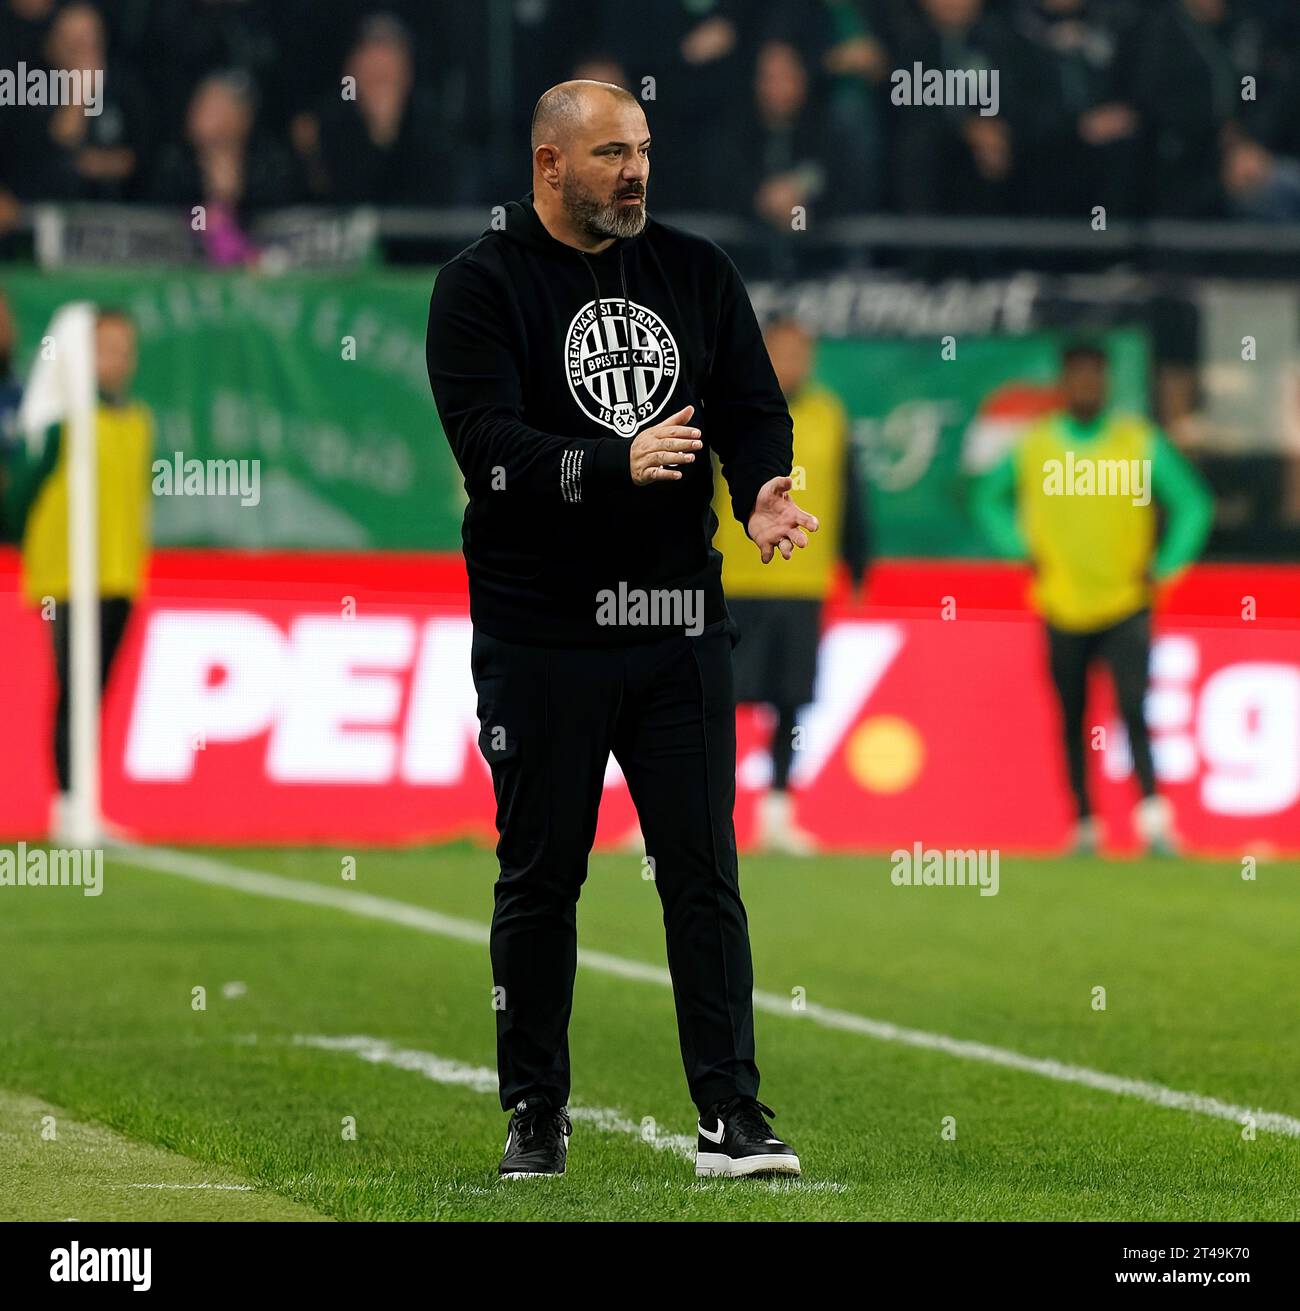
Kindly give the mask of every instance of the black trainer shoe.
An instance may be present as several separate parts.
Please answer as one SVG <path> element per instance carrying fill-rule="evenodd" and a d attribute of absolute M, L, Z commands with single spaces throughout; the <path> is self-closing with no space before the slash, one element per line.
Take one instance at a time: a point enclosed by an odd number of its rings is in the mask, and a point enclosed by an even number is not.
<path fill-rule="evenodd" d="M 565 1174 L 568 1139 L 572 1132 L 572 1125 L 565 1108 L 555 1108 L 546 1097 L 536 1096 L 520 1102 L 511 1117 L 506 1145 L 498 1174 L 504 1178 L 519 1178 L 556 1176 Z"/>
<path fill-rule="evenodd" d="M 766 1119 L 776 1114 L 754 1098 L 737 1096 L 714 1105 L 698 1125 L 696 1176 L 732 1177 L 779 1174 L 800 1176 L 800 1164 L 794 1149 L 776 1137 Z"/>

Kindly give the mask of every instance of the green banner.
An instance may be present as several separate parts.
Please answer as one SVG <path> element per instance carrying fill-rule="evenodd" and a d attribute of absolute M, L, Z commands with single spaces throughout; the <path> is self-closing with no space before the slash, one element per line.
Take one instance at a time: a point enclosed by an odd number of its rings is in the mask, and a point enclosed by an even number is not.
<path fill-rule="evenodd" d="M 464 496 L 460 476 L 439 425 L 427 380 L 423 347 L 432 270 L 301 273 L 279 277 L 185 271 L 64 271 L 49 273 L 24 268 L 0 277 L 20 328 L 18 359 L 25 371 L 56 308 L 76 298 L 127 308 L 140 326 L 140 368 L 135 393 L 152 407 L 157 421 L 157 458 L 259 460 L 260 501 L 246 506 L 238 496 L 156 497 L 154 537 L 159 544 L 295 548 L 459 550 Z M 1000 416 L 988 413 L 1007 389 L 1044 390 L 1057 374 L 1060 336 L 959 338 L 945 354 L 940 340 L 826 340 L 818 348 L 818 375 L 848 407 L 865 482 L 875 553 L 886 556 L 987 555 L 966 510 L 967 487 Z M 1145 408 L 1147 353 L 1142 333 L 1126 329 L 1109 333 L 1114 401 L 1139 410 Z"/>
<path fill-rule="evenodd" d="M 956 339 L 945 352 L 941 340 L 824 340 L 818 348 L 817 377 L 840 397 L 850 414 L 859 470 L 863 479 L 874 554 L 893 557 L 986 556 L 991 552 L 968 514 L 967 495 L 971 477 L 988 465 L 1001 440 L 1013 442 L 1018 420 L 1047 392 L 1059 371 L 1059 353 L 1065 334 L 1046 334 Z M 1122 328 L 1101 337 L 1110 354 L 1112 403 L 1141 412 L 1146 412 L 1147 346 L 1142 332 Z"/>
<path fill-rule="evenodd" d="M 135 393 L 155 411 L 157 458 L 259 460 L 260 501 L 246 506 L 235 496 L 155 497 L 154 538 L 158 544 L 332 549 L 459 549 L 464 496 L 461 479 L 438 422 L 427 379 L 423 348 L 432 271 L 301 274 L 273 278 L 223 273 L 70 271 L 50 273 L 22 269 L 0 277 L 19 327 L 18 362 L 26 369 L 56 308 L 73 299 L 127 308 L 140 328 L 140 366 Z"/>

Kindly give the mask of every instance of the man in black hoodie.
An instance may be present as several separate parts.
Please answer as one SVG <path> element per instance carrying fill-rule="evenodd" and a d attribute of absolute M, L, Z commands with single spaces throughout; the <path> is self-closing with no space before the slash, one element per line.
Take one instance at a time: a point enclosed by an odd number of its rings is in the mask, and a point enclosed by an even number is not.
<path fill-rule="evenodd" d="M 462 535 L 468 569 L 481 749 L 492 771 L 500 838 L 491 943 L 502 1107 L 513 1112 L 500 1173 L 510 1177 L 563 1173 L 570 1125 L 567 1033 L 576 960 L 576 914 L 610 752 L 625 774 L 646 840 L 647 866 L 662 901 L 683 1060 L 700 1117 L 697 1174 L 799 1173 L 797 1156 L 768 1126 L 754 1058 L 751 958 L 734 839 L 735 737 L 731 653 L 734 631 L 722 596 L 709 452 L 718 453 L 734 512 L 766 562 L 804 546 L 818 523 L 791 501 L 792 426 L 747 295 L 731 260 L 713 244 L 647 218 L 649 129 L 637 98 L 608 83 L 569 82 L 551 89 L 537 102 L 532 131 L 532 193 L 498 213 L 487 233 L 440 270 L 431 303 L 426 355 L 435 401 L 469 494 Z"/>

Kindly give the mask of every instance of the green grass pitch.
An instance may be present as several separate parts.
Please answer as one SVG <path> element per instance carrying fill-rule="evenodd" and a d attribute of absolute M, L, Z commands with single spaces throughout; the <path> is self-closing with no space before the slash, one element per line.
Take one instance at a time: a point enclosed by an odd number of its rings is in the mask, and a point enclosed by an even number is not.
<path fill-rule="evenodd" d="M 636 856 L 595 856 L 579 908 L 580 944 L 596 956 L 579 972 L 571 1037 L 576 1125 L 565 1179 L 499 1182 L 494 1175 L 506 1127 L 491 1081 L 495 1042 L 485 934 L 495 868 L 490 851 L 458 846 L 400 851 L 301 849 L 181 853 L 209 881 L 163 872 L 167 853 L 107 852 L 101 897 L 70 889 L 0 887 L 0 1219 L 184 1217 L 239 1219 L 1287 1219 L 1300 1217 L 1299 881 L 1295 864 L 1262 863 L 1253 882 L 1232 862 L 1002 859 L 1000 894 L 981 898 L 974 889 L 893 887 L 888 857 L 743 858 L 741 871 L 755 954 L 762 1094 L 805 1165 L 801 1182 L 697 1180 L 682 1145 L 695 1131 L 677 1046 L 657 898 Z M 1143 1083 L 1141 1096 L 974 1058 L 944 1041 L 959 1040 Z M 1151 1084 L 1276 1116 L 1253 1131 L 1229 1117 L 1149 1100 Z M 823 1020 L 826 1013 L 863 1017 L 936 1037 L 918 1043 Z M 289 882 L 251 883 L 240 871 L 259 871 Z M 193 1009 L 194 988 L 206 988 L 206 1009 Z"/>

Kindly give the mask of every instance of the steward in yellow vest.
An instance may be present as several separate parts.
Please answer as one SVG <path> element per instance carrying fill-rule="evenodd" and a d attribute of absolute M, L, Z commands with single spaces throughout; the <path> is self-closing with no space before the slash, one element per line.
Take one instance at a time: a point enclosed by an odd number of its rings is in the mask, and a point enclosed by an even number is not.
<path fill-rule="evenodd" d="M 98 576 L 101 688 L 105 685 L 135 599 L 143 587 L 149 550 L 150 476 L 153 448 L 153 422 L 148 408 L 127 396 L 137 365 L 136 331 L 132 320 L 122 311 L 100 311 L 95 328 L 95 363 L 99 400 L 96 411 Z M 34 456 L 21 447 L 11 465 L 5 489 L 5 522 L 21 534 L 24 597 L 50 622 L 58 690 L 54 737 L 55 766 L 61 793 L 69 788 L 69 665 L 68 438 L 65 424 L 50 428 L 42 448 Z"/>
<path fill-rule="evenodd" d="M 866 565 L 866 524 L 845 409 L 833 392 L 811 380 L 813 341 L 795 321 L 780 320 L 767 327 L 765 341 L 794 426 L 793 490 L 801 507 L 816 516 L 821 526 L 806 548 L 789 561 L 775 560 L 765 565 L 729 509 L 724 489 L 714 501 L 719 527 L 713 542 L 723 555 L 723 591 L 741 637 L 733 654 L 736 702 L 766 704 L 774 709 L 776 724 L 772 740 L 772 787 L 759 803 L 759 842 L 764 848 L 802 855 L 814 850 L 812 838 L 795 824 L 789 787 L 797 713 L 813 699 L 823 603 L 832 589 L 838 560 L 844 559 L 855 587 L 860 586 Z"/>
<path fill-rule="evenodd" d="M 1176 844 L 1168 802 L 1158 795 L 1144 711 L 1150 639 L 1150 609 L 1154 586 L 1179 574 L 1200 553 L 1212 524 L 1213 500 L 1201 477 L 1148 419 L 1106 409 L 1108 360 L 1100 348 L 1079 342 L 1063 352 L 1061 382 L 1065 410 L 1032 424 L 1018 447 L 974 486 L 972 513 L 1000 555 L 1028 558 L 1036 570 L 1030 598 L 1046 623 L 1052 678 L 1061 707 L 1067 764 L 1078 817 L 1075 848 L 1086 853 L 1096 849 L 1100 832 L 1091 814 L 1085 780 L 1084 720 L 1087 671 L 1098 658 L 1110 667 L 1141 796 L 1133 822 L 1148 849 L 1169 851 Z M 1157 541 L 1156 503 L 1166 512 L 1163 536 Z"/>

